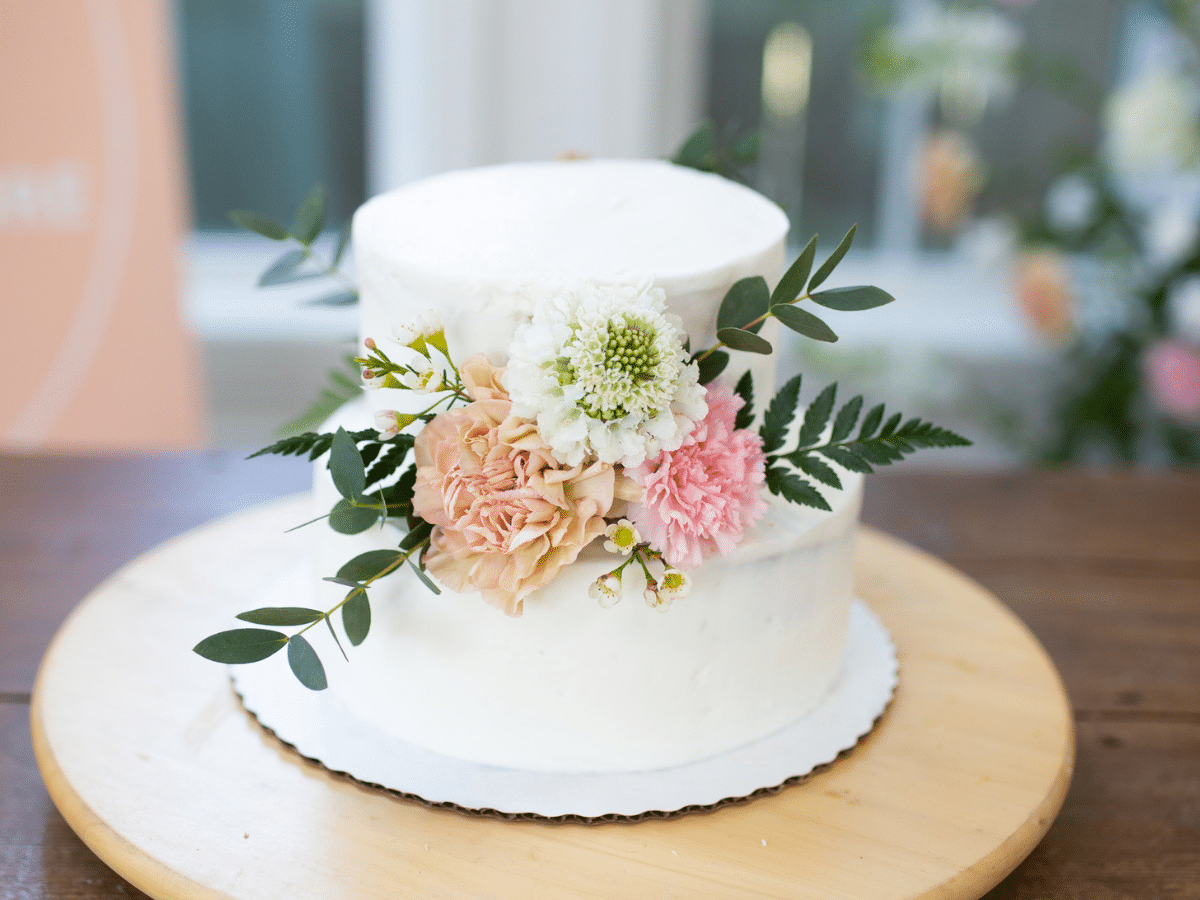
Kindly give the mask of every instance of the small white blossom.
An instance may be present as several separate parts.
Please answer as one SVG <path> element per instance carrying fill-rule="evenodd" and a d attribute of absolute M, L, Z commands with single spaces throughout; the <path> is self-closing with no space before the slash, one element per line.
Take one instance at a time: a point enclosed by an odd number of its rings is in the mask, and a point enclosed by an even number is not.
<path fill-rule="evenodd" d="M 436 368 L 427 362 L 426 365 L 414 372 L 406 373 L 403 381 L 406 386 L 415 391 L 422 393 L 435 393 L 441 389 L 444 381 L 444 373 L 440 368 Z"/>
<path fill-rule="evenodd" d="M 658 581 L 657 588 L 659 596 L 667 598 L 668 603 L 672 600 L 684 597 L 691 591 L 691 579 L 683 571 L 669 568 L 663 574 Z"/>
<path fill-rule="evenodd" d="M 1106 149 L 1114 168 L 1121 173 L 1137 173 L 1149 170 L 1170 171 L 1192 167 L 1200 158 L 1200 129 L 1197 124 L 1197 112 L 1200 107 L 1200 96 L 1195 85 L 1181 74 L 1165 69 L 1149 70 L 1124 85 L 1109 96 L 1105 109 Z"/>
<path fill-rule="evenodd" d="M 589 596 L 598 601 L 602 608 L 612 608 L 621 598 L 622 584 L 620 578 L 612 573 L 607 573 L 596 580 L 589 588 Z"/>
<path fill-rule="evenodd" d="M 663 291 L 631 285 L 583 282 L 537 304 L 531 322 L 520 329 L 512 346 L 505 381 L 516 414 L 537 421 L 539 431 L 557 460 L 575 466 L 591 455 L 606 463 L 634 466 L 664 450 L 676 450 L 707 411 L 696 365 L 688 363 L 683 347 L 685 336 L 679 318 L 667 312 Z"/>
<path fill-rule="evenodd" d="M 648 583 L 643 596 L 648 606 L 664 613 L 669 609 L 673 598 L 672 596 L 661 593 L 658 587 L 654 582 Z"/>
<path fill-rule="evenodd" d="M 445 329 L 438 313 L 432 309 L 426 309 L 417 316 L 414 320 L 393 324 L 392 333 L 394 338 L 403 345 L 408 346 L 416 342 L 418 338 L 429 338 Z"/>
<path fill-rule="evenodd" d="M 406 416 L 394 410 L 380 410 L 375 413 L 375 423 L 381 440 L 387 440 L 398 435 L 401 429 L 412 420 L 412 416 Z"/>
<path fill-rule="evenodd" d="M 620 519 L 618 523 L 611 524 L 606 528 L 604 548 L 609 552 L 629 555 L 635 546 L 641 541 L 641 537 L 635 526 L 628 519 Z"/>

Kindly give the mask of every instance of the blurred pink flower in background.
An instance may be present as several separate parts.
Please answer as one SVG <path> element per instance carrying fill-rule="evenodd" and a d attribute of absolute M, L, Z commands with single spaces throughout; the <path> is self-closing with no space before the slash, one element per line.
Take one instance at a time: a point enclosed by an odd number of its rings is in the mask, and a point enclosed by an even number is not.
<path fill-rule="evenodd" d="M 1015 262 L 1013 278 L 1013 290 L 1018 303 L 1026 317 L 1040 335 L 1053 342 L 1061 342 L 1070 337 L 1074 327 L 1073 308 L 1074 304 L 1069 267 L 1063 254 L 1050 248 L 1043 248 L 1022 254 Z"/>
<path fill-rule="evenodd" d="M 984 178 L 981 158 L 969 139 L 959 131 L 941 130 L 930 135 L 922 149 L 918 164 L 918 176 L 923 221 L 933 230 L 939 233 L 953 232 L 969 215 L 974 200 L 983 184 Z"/>
<path fill-rule="evenodd" d="M 1172 418 L 1188 424 L 1200 424 L 1200 347 L 1177 340 L 1160 340 L 1149 347 L 1145 354 L 1144 363 L 1149 392 L 1152 400 L 1163 413 Z"/>

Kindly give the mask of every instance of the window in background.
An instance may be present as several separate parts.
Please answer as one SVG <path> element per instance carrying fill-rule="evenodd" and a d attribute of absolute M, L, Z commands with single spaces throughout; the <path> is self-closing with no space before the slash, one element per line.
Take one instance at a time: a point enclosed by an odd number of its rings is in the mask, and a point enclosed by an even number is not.
<path fill-rule="evenodd" d="M 345 220 L 364 199 L 364 0 L 177 0 L 176 11 L 195 226 L 199 231 L 227 231 L 233 228 L 226 215 L 229 209 L 252 209 L 287 223 L 293 208 L 315 183 L 324 183 L 330 195 L 329 222 L 335 225 Z"/>

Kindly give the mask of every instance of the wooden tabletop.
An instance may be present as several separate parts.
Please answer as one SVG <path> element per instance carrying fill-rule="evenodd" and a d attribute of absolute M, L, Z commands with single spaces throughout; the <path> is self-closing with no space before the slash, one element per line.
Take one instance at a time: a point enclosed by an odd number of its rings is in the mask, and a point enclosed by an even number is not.
<path fill-rule="evenodd" d="M 1078 754 L 1074 781 L 1059 819 L 1033 854 L 986 897 L 1067 900 L 1200 898 L 1200 474 L 1047 472 L 980 474 L 900 472 L 873 477 L 868 487 L 864 520 L 945 559 L 992 590 L 1026 621 L 1058 665 L 1076 711 Z M 31 751 L 27 705 L 41 655 L 64 616 L 105 576 L 146 549 L 207 520 L 307 487 L 310 470 L 301 461 L 272 459 L 244 463 L 236 452 L 217 452 L 186 456 L 98 458 L 0 456 L 0 900 L 88 900 L 145 897 L 100 862 L 67 827 L 45 793 Z"/>

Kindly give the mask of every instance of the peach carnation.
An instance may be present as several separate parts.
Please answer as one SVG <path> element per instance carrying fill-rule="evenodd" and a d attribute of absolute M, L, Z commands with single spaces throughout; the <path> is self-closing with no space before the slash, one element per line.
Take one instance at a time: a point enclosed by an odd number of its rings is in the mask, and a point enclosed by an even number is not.
<path fill-rule="evenodd" d="M 416 513 L 435 526 L 425 558 L 427 569 L 446 586 L 459 592 L 480 591 L 488 602 L 514 617 L 521 614 L 524 597 L 548 582 L 591 541 L 606 530 L 605 519 L 618 489 L 618 477 L 612 466 L 597 462 L 566 467 L 554 459 L 533 422 L 512 415 L 510 401 L 500 382 L 503 370 L 492 366 L 482 357 L 474 357 L 461 366 L 462 378 L 474 403 L 437 415 L 416 438 L 417 484 L 413 500 Z"/>
<path fill-rule="evenodd" d="M 628 516 L 670 565 L 687 569 L 699 566 L 704 555 L 729 552 L 741 541 L 744 531 L 767 510 L 760 490 L 764 482 L 764 459 L 761 438 L 751 430 L 734 428 L 736 415 L 744 402 L 723 384 L 710 383 L 705 397 L 709 410 L 678 450 L 661 452 L 657 458 L 627 472 L 644 490 L 643 501 L 629 507 Z"/>

